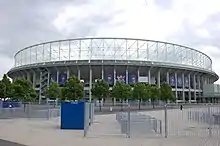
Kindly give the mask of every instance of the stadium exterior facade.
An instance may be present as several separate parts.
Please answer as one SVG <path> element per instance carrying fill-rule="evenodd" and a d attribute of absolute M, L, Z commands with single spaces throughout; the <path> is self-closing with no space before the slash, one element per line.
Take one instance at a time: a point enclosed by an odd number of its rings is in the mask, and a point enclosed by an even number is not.
<path fill-rule="evenodd" d="M 166 82 L 172 86 L 174 94 L 178 102 L 194 102 L 198 100 L 202 101 L 210 99 L 203 99 L 203 85 L 208 84 L 212 84 L 218 79 L 218 75 L 212 71 L 212 61 L 210 57 L 203 53 L 192 48 L 170 43 L 151 40 L 124 38 L 80 38 L 76 39 L 61 40 L 42 43 L 27 47 L 17 52 L 14 57 L 15 61 L 14 67 L 7 73 L 12 79 L 25 78 L 33 83 L 33 87 L 38 91 L 40 100 L 44 95 L 46 87 L 50 85 L 52 81 L 56 81 L 62 86 L 71 75 L 76 75 L 80 80 L 84 82 L 85 96 L 92 97 L 90 90 L 92 88 L 92 84 L 97 79 L 105 79 L 111 87 L 116 81 L 119 80 L 128 84 L 133 84 L 136 82 L 146 82 L 150 84 L 157 84 L 159 87 L 162 82 Z"/>

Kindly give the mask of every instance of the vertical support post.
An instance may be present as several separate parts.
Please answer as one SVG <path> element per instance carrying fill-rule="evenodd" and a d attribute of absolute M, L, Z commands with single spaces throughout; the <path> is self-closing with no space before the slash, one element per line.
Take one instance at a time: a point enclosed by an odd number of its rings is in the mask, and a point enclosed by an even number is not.
<path fill-rule="evenodd" d="M 188 81 L 189 91 L 188 95 L 189 93 L 189 103 L 191 103 L 191 76 L 189 72 L 188 77 Z"/>
<path fill-rule="evenodd" d="M 196 77 L 194 73 L 193 78 L 193 82 L 194 94 L 194 100 L 196 100 Z"/>
<path fill-rule="evenodd" d="M 131 135 L 130 130 L 131 123 L 129 122 L 131 122 L 130 115 L 130 103 L 128 106 L 128 112 L 127 125 L 127 138 L 130 138 L 130 133 Z"/>
<path fill-rule="evenodd" d="M 68 67 L 67 69 L 67 79 L 69 79 L 70 75 L 70 71 Z"/>
<path fill-rule="evenodd" d="M 90 75 L 89 79 L 90 77 L 89 84 L 89 101 L 91 104 L 92 98 L 92 92 L 91 94 L 92 86 L 92 69 L 90 65 Z"/>
<path fill-rule="evenodd" d="M 102 67 L 102 73 L 101 71 L 102 80 L 104 80 L 104 73 L 103 64 Z"/>
<path fill-rule="evenodd" d="M 209 135 L 211 138 L 212 134 L 212 118 L 210 109 L 211 107 L 208 103 L 208 113 L 209 117 L 208 115 L 209 119 L 209 128 L 208 126 L 209 131 Z"/>
<path fill-rule="evenodd" d="M 137 82 L 139 82 L 140 71 L 138 67 L 137 74 Z"/>
<path fill-rule="evenodd" d="M 34 90 L 36 86 L 36 73 L 34 71 L 33 76 L 33 85 L 32 83 Z"/>
<path fill-rule="evenodd" d="M 167 71 L 166 76 L 167 84 L 169 84 L 169 71 Z"/>
<path fill-rule="evenodd" d="M 185 103 L 185 77 L 183 72 L 182 74 L 182 94 L 183 100 Z"/>
<path fill-rule="evenodd" d="M 177 79 L 177 72 L 175 72 L 175 96 L 178 101 L 177 87 L 178 80 Z"/>
<path fill-rule="evenodd" d="M 148 84 L 151 84 L 151 69 L 149 67 L 148 74 Z"/>
<path fill-rule="evenodd" d="M 80 81 L 81 76 L 80 73 L 81 75 L 80 68 L 78 68 L 78 69 L 78 78 Z"/>
<path fill-rule="evenodd" d="M 165 138 L 169 137 L 168 136 L 168 126 L 167 113 L 167 105 L 165 105 L 165 115 L 164 113 L 165 117 Z"/>
<path fill-rule="evenodd" d="M 127 85 L 129 81 L 128 80 L 128 67 L 127 65 L 126 72 L 126 83 Z"/>
<path fill-rule="evenodd" d="M 50 85 L 50 71 L 48 69 L 47 82 L 47 87 L 51 86 Z"/>
<path fill-rule="evenodd" d="M 113 82 L 114 80 L 114 86 L 116 83 L 116 70 L 114 65 L 114 73 L 113 78 L 114 76 Z"/>
<path fill-rule="evenodd" d="M 159 88 L 160 86 L 160 69 L 158 70 L 157 79 L 157 84 Z"/>
<path fill-rule="evenodd" d="M 59 71 L 57 69 L 57 82 L 59 85 Z"/>

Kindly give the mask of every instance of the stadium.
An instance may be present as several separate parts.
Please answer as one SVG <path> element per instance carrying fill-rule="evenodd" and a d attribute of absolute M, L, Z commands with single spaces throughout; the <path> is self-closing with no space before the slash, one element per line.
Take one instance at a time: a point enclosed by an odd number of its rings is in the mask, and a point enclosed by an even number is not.
<path fill-rule="evenodd" d="M 172 86 L 174 94 L 178 102 L 194 102 L 203 101 L 207 102 L 208 98 L 203 98 L 203 86 L 206 84 L 212 84 L 220 78 L 212 69 L 212 61 L 210 57 L 203 53 L 195 49 L 180 45 L 171 43 L 152 40 L 125 38 L 79 38 L 75 39 L 61 40 L 47 42 L 34 45 L 22 49 L 16 53 L 14 57 L 15 61 L 14 67 L 9 70 L 8 74 L 13 80 L 19 78 L 24 78 L 33 83 L 33 86 L 39 94 L 39 102 L 44 96 L 46 87 L 50 85 L 52 81 L 58 82 L 60 86 L 64 85 L 69 76 L 74 75 L 76 76 L 84 83 L 85 97 L 92 98 L 90 90 L 96 79 L 104 79 L 111 86 L 119 80 L 127 84 L 133 84 L 137 82 L 144 82 L 150 84 L 157 84 L 159 87 L 161 83 L 165 82 Z"/>

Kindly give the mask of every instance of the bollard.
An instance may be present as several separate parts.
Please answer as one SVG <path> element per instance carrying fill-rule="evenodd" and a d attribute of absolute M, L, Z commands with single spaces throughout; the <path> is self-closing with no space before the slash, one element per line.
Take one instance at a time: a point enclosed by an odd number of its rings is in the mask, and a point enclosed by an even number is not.
<path fill-rule="evenodd" d="M 167 128 L 168 128 L 167 125 L 168 125 L 167 121 L 168 123 L 167 118 L 167 105 L 165 105 L 165 138 L 169 137 L 168 136 L 168 131 Z"/>
<path fill-rule="evenodd" d="M 161 131 L 159 131 L 162 136 L 162 122 L 163 121 L 159 120 L 160 130 Z"/>

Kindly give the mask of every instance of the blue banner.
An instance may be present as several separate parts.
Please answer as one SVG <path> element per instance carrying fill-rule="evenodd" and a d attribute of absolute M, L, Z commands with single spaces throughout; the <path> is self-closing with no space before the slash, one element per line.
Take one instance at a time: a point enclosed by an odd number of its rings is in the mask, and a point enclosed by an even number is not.
<path fill-rule="evenodd" d="M 183 85 L 182 77 L 180 76 L 178 76 L 177 82 L 177 86 L 180 87 L 184 86 Z"/>
<path fill-rule="evenodd" d="M 105 80 L 109 85 L 113 85 L 114 83 L 113 73 L 110 73 L 105 76 Z"/>
<path fill-rule="evenodd" d="M 58 80 L 59 85 L 64 85 L 66 83 L 67 79 L 67 74 L 65 73 L 60 73 L 59 76 L 59 82 Z"/>
<path fill-rule="evenodd" d="M 170 76 L 170 84 L 171 86 L 175 86 L 175 77 L 174 76 Z"/>
<path fill-rule="evenodd" d="M 122 83 L 126 83 L 126 75 L 124 74 L 117 74 L 116 72 L 116 81 L 118 81 Z"/>
<path fill-rule="evenodd" d="M 137 83 L 137 78 L 136 74 L 129 74 L 128 84 L 129 82 L 129 84 L 133 84 Z"/>
<path fill-rule="evenodd" d="M 184 83 L 185 87 L 189 87 L 189 81 L 188 77 L 185 77 L 185 82 Z"/>

